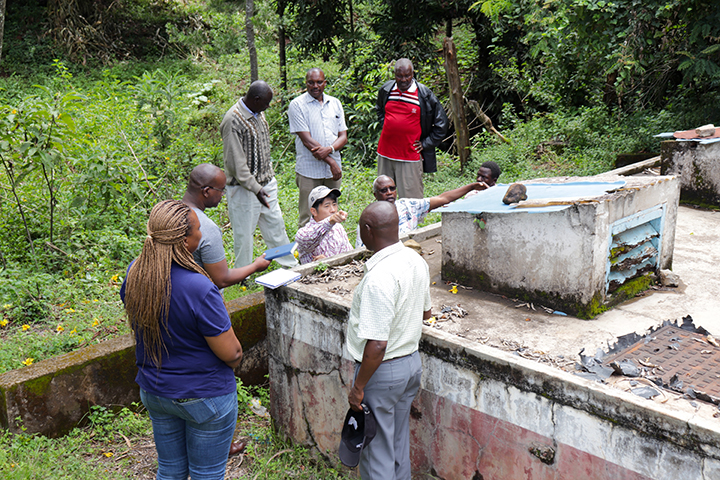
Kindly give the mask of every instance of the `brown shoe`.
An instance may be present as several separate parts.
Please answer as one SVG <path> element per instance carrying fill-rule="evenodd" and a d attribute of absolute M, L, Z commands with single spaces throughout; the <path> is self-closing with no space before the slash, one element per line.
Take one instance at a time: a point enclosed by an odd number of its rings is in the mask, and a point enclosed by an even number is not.
<path fill-rule="evenodd" d="M 228 457 L 229 456 L 230 457 L 237 454 L 241 453 L 245 450 L 246 446 L 246 442 L 232 442 L 230 448 Z"/>

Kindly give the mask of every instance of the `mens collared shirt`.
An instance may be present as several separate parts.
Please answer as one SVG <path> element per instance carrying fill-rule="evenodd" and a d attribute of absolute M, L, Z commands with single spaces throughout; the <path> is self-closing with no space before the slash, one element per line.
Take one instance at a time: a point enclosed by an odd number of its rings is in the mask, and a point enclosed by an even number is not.
<path fill-rule="evenodd" d="M 323 102 L 318 101 L 306 92 L 293 100 L 290 104 L 288 110 L 290 133 L 309 132 L 311 137 L 322 146 L 330 146 L 338 137 L 340 132 L 347 130 L 343 108 L 338 99 L 327 94 L 323 94 Z M 316 159 L 301 141 L 297 135 L 295 140 L 296 154 L 296 172 L 304 177 L 317 179 L 324 178 L 332 178 L 332 172 L 326 162 Z M 341 157 L 339 151 L 330 155 L 341 167 Z"/>
<path fill-rule="evenodd" d="M 414 199 L 401 198 L 396 200 L 394 204 L 398 213 L 399 221 L 399 228 L 398 235 L 402 236 L 416 229 L 419 223 L 423 222 L 430 209 L 430 198 Z M 360 236 L 359 225 L 356 231 L 356 239 L 355 248 L 360 248 L 364 246 Z"/>
<path fill-rule="evenodd" d="M 328 217 L 320 222 L 317 222 L 311 217 L 308 223 L 298 230 L 295 238 L 298 248 L 299 256 L 299 260 L 301 264 L 312 262 L 314 257 L 321 255 L 329 257 L 352 250 L 352 246 L 349 241 L 347 234 L 344 228 L 341 224 L 331 224 Z"/>
<path fill-rule="evenodd" d="M 367 340 L 388 341 L 383 361 L 411 354 L 417 351 L 422 331 L 422 324 L 423 313 L 431 308 L 429 288 L 430 281 L 428 265 L 418 253 L 399 242 L 375 253 L 364 265 L 365 275 L 355 290 L 349 317 L 346 345 L 349 353 L 356 361 L 361 362 Z"/>

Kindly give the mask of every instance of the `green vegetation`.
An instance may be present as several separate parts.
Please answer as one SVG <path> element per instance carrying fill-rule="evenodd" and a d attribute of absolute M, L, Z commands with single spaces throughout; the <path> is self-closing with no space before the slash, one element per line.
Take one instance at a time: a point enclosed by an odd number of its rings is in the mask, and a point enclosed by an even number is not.
<path fill-rule="evenodd" d="M 222 163 L 222 145 L 216 129 L 224 113 L 248 87 L 249 61 L 244 50 L 244 14 L 226 6 L 202 1 L 156 3 L 132 0 L 120 7 L 76 1 L 77 9 L 89 8 L 86 19 L 113 20 L 115 26 L 93 24 L 95 38 L 138 38 L 103 49 L 101 44 L 70 46 L 69 41 L 81 42 L 82 35 L 42 38 L 43 19 L 77 29 L 66 12 L 44 9 L 39 3 L 8 7 L 6 36 L 0 81 L 0 271 L 0 335 L 5 346 L 0 353 L 1 372 L 128 331 L 117 295 L 126 267 L 139 251 L 149 208 L 163 198 L 180 198 L 189 169 L 201 162 Z M 488 132 L 473 137 L 471 162 L 463 173 L 452 150 L 440 154 L 438 173 L 425 176 L 426 195 L 433 195 L 473 180 L 478 165 L 491 159 L 503 168 L 502 182 L 556 175 L 592 175 L 612 168 L 616 153 L 657 150 L 659 144 L 651 135 L 678 127 L 677 118 L 698 124 L 711 120 L 698 117 L 707 110 L 688 104 L 667 102 L 661 109 L 634 110 L 609 106 L 594 94 L 579 104 L 546 78 L 554 70 L 546 65 L 539 76 L 525 75 L 531 58 L 509 50 L 501 51 L 500 42 L 482 54 L 475 43 L 481 38 L 477 25 L 457 22 L 452 32 L 459 49 L 460 71 L 468 83 L 468 96 L 495 91 L 486 109 L 511 143 L 501 143 Z M 398 2 L 356 2 L 359 19 L 350 29 L 341 14 L 334 28 L 304 36 L 299 33 L 323 20 L 319 12 L 336 11 L 340 4 L 324 0 L 320 10 L 298 1 L 283 14 L 293 40 L 287 52 L 288 92 L 278 89 L 277 100 L 266 113 L 271 126 L 273 155 L 289 237 L 295 236 L 297 219 L 293 137 L 287 132 L 286 101 L 302 91 L 304 71 L 311 66 L 322 66 L 329 81 L 326 92 L 339 97 L 345 106 L 350 142 L 344 151 L 344 180 L 340 206 L 349 213 L 346 229 L 354 242 L 356 224 L 363 207 L 372 201 L 370 185 L 375 174 L 374 149 L 379 132 L 373 104 L 378 86 L 391 76 L 391 53 L 411 55 L 416 61 L 417 77 L 444 99 L 447 89 L 440 59 L 436 53 L 441 37 L 434 19 L 423 25 L 421 38 L 405 29 L 415 44 L 400 44 L 382 36 L 387 23 L 404 9 Z M 276 86 L 282 83 L 275 48 L 278 12 L 270 2 L 257 1 L 255 21 L 260 76 Z M 455 18 L 478 15 L 499 34 L 508 20 L 507 5 L 484 3 L 480 11 L 452 11 Z M 232 252 L 232 238 L 225 204 L 206 213 L 223 227 L 227 252 Z M 226 289 L 227 300 L 259 289 L 251 279 L 243 285 Z M 156 41 L 167 45 L 162 54 L 148 47 L 146 35 L 150 26 L 158 31 Z M 482 89 L 477 84 L 479 67 L 490 72 Z M 497 104 L 508 92 L 526 99 Z M 28 48 L 38 53 L 33 63 L 19 52 Z M 254 245 L 256 256 L 266 249 L 259 234 Z M 533 19 L 524 26 L 530 32 L 540 27 Z M 328 54 L 350 48 L 331 62 Z M 425 223 L 439 221 L 439 214 L 430 214 Z M 557 10 L 553 22 L 569 12 Z M 388 13 L 388 18 L 377 17 L 377 11 Z M 502 52 L 504 62 L 492 60 Z M 419 51 L 428 42 L 432 49 Z M 417 19 L 428 13 L 421 8 Z M 710 89 L 708 99 L 718 92 Z"/>
<path fill-rule="evenodd" d="M 128 331 L 118 293 L 128 264 L 139 252 L 149 209 L 160 199 L 181 197 L 188 172 L 201 161 L 222 165 L 222 143 L 216 130 L 225 111 L 248 89 L 250 73 L 243 4 L 190 0 L 186 1 L 38 0 L 8 4 L 0 74 L 0 361 L 0 372 L 18 368 Z M 716 122 L 720 107 L 720 10 L 701 0 L 522 2 L 515 0 L 472 1 L 338 0 L 255 0 L 254 26 L 260 76 L 276 88 L 276 99 L 266 114 L 271 127 L 273 156 L 288 233 L 292 239 L 297 228 L 293 138 L 287 131 L 286 103 L 302 91 L 305 69 L 319 65 L 328 77 L 326 92 L 342 100 L 349 129 L 349 143 L 343 152 L 343 192 L 339 206 L 350 214 L 345 225 L 352 243 L 361 210 L 370 202 L 379 127 L 374 109 L 377 87 L 392 76 L 392 60 L 406 55 L 416 63 L 416 77 L 446 101 L 447 85 L 441 55 L 443 34 L 452 32 L 466 98 L 476 101 L 511 143 L 501 143 L 470 119 L 475 132 L 470 163 L 462 172 L 450 144 L 440 153 L 438 173 L 425 176 L 425 194 L 431 196 L 474 180 L 476 168 L 484 161 L 495 160 L 503 168 L 502 182 L 558 175 L 593 175 L 613 168 L 616 153 L 659 151 L 654 134 Z M 139 421 L 148 433 L 147 417 L 129 411 L 118 415 L 95 410 L 90 426 L 57 441 L 29 435 L 3 435 L 0 455 L 2 478 L 127 478 L 120 456 L 106 457 L 101 448 L 84 445 L 90 436 L 123 445 L 117 435 L 102 437 L 100 424 L 131 438 L 142 433 L 125 429 L 124 422 Z M 260 478 L 335 478 L 339 474 L 314 465 L 305 451 L 280 442 L 263 419 L 248 453 Z M 206 212 L 223 230 L 226 252 L 232 252 L 232 237 L 225 203 Z M 225 290 L 226 300 L 260 290 L 251 280 Z M 277 53 L 280 24 L 287 36 L 285 68 Z M 254 253 L 259 256 L 266 248 L 258 234 Z M 430 214 L 425 224 L 439 221 L 439 214 Z M 256 396 L 260 393 L 238 388 L 241 395 Z"/>
<path fill-rule="evenodd" d="M 153 478 L 156 467 L 156 455 L 153 443 L 151 421 L 141 405 L 133 405 L 132 409 L 123 407 L 115 412 L 105 407 L 93 406 L 84 422 L 86 426 L 74 430 L 62 438 L 54 439 L 35 434 L 5 432 L 0 434 L 0 478 L 11 480 L 42 479 L 50 478 L 64 480 L 122 480 L 134 478 Z M 347 477 L 314 458 L 306 448 L 284 441 L 273 429 L 269 419 L 241 411 L 236 432 L 236 440 L 248 440 L 248 446 L 240 461 L 229 461 L 228 478 L 251 478 L 274 480 L 283 480 L 288 478 L 307 479 L 341 479 Z M 267 389 L 258 389 L 259 398 L 267 398 Z"/>

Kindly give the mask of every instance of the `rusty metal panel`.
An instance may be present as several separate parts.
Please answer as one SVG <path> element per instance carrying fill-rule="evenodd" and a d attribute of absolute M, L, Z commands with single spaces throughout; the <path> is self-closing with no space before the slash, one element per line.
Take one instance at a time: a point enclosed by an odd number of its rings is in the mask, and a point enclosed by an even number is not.
<path fill-rule="evenodd" d="M 626 348 L 603 359 L 603 363 L 608 364 L 625 360 L 631 360 L 640 366 L 644 366 L 651 374 L 660 377 L 665 385 L 674 383 L 677 390 L 685 392 L 687 388 L 692 388 L 696 392 L 703 392 L 715 398 L 720 398 L 720 348 L 716 347 L 709 342 L 704 334 L 688 331 L 672 325 L 666 325 Z M 677 381 L 671 382 L 676 374 Z M 681 381 L 682 385 L 676 382 Z"/>

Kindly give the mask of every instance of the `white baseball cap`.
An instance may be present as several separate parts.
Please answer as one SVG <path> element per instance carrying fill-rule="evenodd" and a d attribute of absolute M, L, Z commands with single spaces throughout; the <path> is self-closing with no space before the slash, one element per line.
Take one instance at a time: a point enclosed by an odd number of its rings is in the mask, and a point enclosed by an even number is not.
<path fill-rule="evenodd" d="M 310 193 L 308 199 L 308 207 L 312 208 L 316 201 L 326 198 L 329 195 L 334 192 L 336 193 L 339 198 L 341 194 L 340 190 L 335 188 L 331 189 L 324 185 L 321 185 L 314 188 Z"/>

